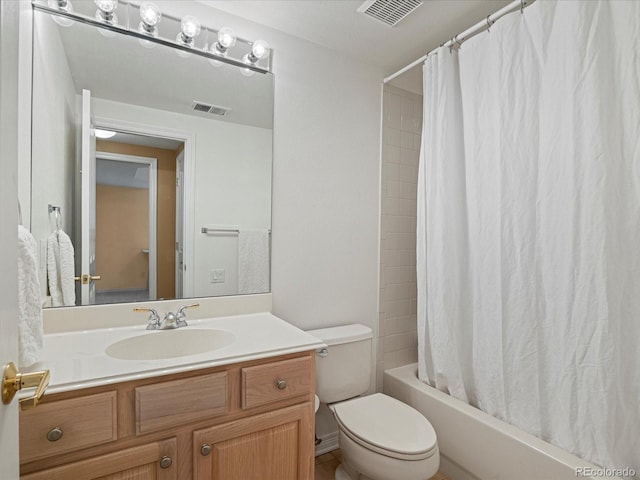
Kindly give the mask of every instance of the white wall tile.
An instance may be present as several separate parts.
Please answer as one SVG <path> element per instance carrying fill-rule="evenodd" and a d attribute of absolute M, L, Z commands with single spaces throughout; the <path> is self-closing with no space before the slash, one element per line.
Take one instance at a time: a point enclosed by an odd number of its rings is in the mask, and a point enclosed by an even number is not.
<path fill-rule="evenodd" d="M 401 163 L 401 148 L 396 145 L 387 145 L 387 159 L 386 164 L 397 164 Z"/>
<path fill-rule="evenodd" d="M 385 127 L 384 131 L 385 135 L 385 140 L 389 146 L 396 146 L 400 147 L 402 138 L 401 130 L 388 127 Z M 413 137 L 410 141 L 407 135 L 405 139 L 405 144 L 412 145 Z M 405 148 L 410 148 L 410 146 L 406 146 Z"/>
<path fill-rule="evenodd" d="M 415 249 L 417 180 L 422 122 L 422 97 L 394 87 L 385 86 L 383 104 L 384 133 L 382 151 L 381 208 L 380 293 L 379 302 L 376 377 L 376 387 L 379 392 L 382 388 L 384 370 L 417 361 L 416 288 L 416 258 Z"/>

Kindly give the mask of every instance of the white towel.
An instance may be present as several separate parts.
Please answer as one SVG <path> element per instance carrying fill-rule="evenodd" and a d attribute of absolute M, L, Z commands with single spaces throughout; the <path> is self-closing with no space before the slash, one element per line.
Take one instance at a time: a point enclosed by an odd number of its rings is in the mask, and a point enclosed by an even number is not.
<path fill-rule="evenodd" d="M 48 237 L 47 244 L 47 273 L 49 289 L 53 306 L 75 306 L 75 282 L 74 278 L 75 266 L 74 249 L 71 241 L 68 235 L 62 230 L 57 230 Z"/>
<path fill-rule="evenodd" d="M 18 299 L 19 363 L 20 367 L 26 367 L 38 362 L 43 345 L 43 328 L 40 289 L 40 285 L 38 277 L 37 246 L 36 240 L 26 228 L 19 224 L 18 229 Z"/>
<path fill-rule="evenodd" d="M 269 234 L 268 230 L 246 230 L 242 229 L 239 231 L 238 246 L 238 267 L 239 289 L 239 294 L 260 293 L 265 293 L 269 291 L 270 287 L 269 238 Z"/>

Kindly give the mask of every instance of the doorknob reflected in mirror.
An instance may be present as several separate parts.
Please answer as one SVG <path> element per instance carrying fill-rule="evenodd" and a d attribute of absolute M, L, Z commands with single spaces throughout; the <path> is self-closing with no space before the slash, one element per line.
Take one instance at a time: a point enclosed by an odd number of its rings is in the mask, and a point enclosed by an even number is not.
<path fill-rule="evenodd" d="M 20 400 L 20 408 L 24 410 L 36 407 L 39 403 L 49 383 L 50 372 L 47 370 L 24 374 L 19 373 L 14 363 L 10 362 L 9 364 L 5 365 L 2 380 L 2 400 L 4 404 L 9 404 L 13 399 L 16 393 L 24 388 L 36 387 L 35 393 L 31 396 Z"/>
<path fill-rule="evenodd" d="M 78 277 L 78 276 L 74 277 L 75 282 L 76 281 L 81 281 L 84 285 L 88 284 L 92 281 L 96 281 L 101 280 L 101 276 L 97 275 L 83 274 L 83 275 Z"/>

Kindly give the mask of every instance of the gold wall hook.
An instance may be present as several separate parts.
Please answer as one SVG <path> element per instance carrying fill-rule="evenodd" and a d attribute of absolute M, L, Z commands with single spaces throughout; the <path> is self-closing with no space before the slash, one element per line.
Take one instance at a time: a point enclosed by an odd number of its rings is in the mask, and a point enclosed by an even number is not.
<path fill-rule="evenodd" d="M 16 393 L 24 388 L 36 387 L 34 395 L 20 400 L 20 408 L 24 410 L 36 407 L 39 403 L 49 383 L 50 373 L 48 369 L 42 371 L 24 374 L 19 373 L 14 363 L 11 362 L 4 367 L 2 382 L 2 400 L 4 404 L 9 404 L 13 399 Z"/>

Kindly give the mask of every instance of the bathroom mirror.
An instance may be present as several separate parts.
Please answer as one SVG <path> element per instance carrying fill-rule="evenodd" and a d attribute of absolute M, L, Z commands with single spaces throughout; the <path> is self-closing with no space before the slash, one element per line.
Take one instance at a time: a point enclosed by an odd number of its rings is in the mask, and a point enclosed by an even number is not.
<path fill-rule="evenodd" d="M 62 272 L 65 265 L 55 264 L 48 238 L 60 230 L 67 233 L 75 249 L 76 305 L 259 293 L 269 292 L 270 271 L 273 75 L 250 71 L 193 54 L 187 56 L 173 48 L 77 22 L 34 10 L 33 24 L 32 145 L 30 199 L 20 198 L 23 205 L 28 202 L 31 231 L 39 243 L 40 276 L 43 296 L 52 297 L 46 269 Z M 94 2 L 74 2 L 76 9 L 87 3 L 95 10 Z M 163 18 L 163 26 L 170 25 L 172 20 Z"/>

